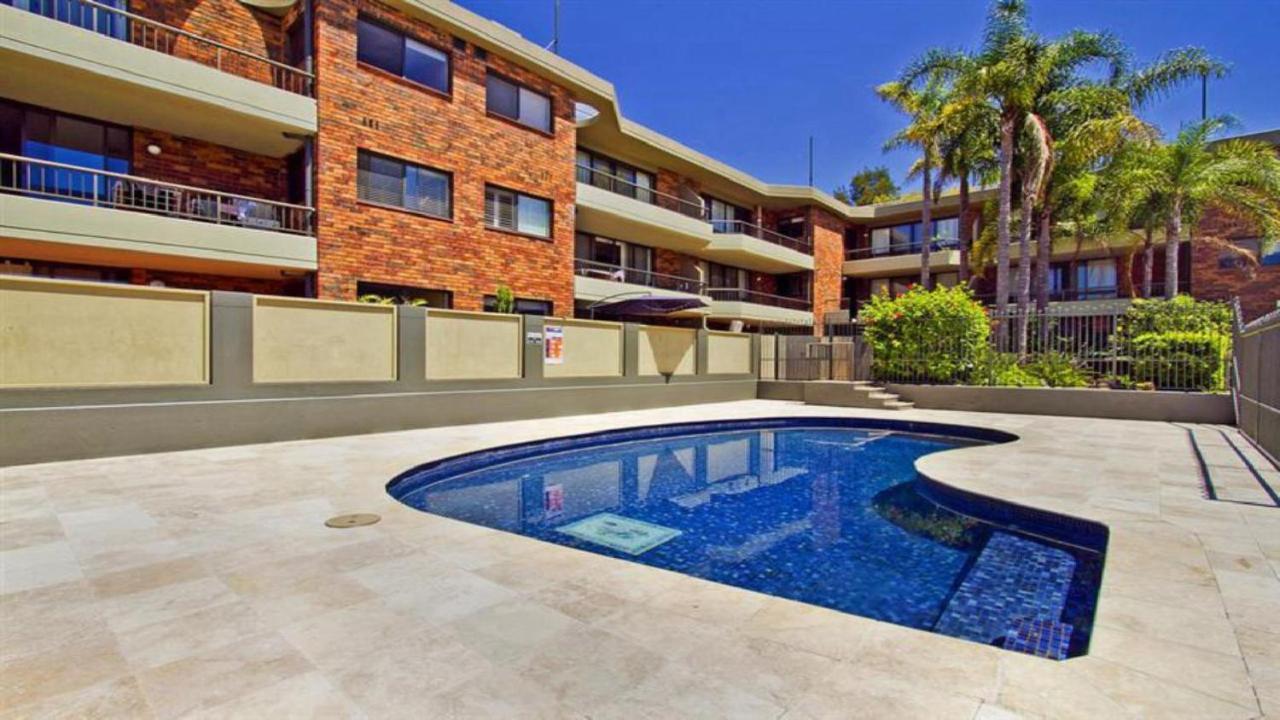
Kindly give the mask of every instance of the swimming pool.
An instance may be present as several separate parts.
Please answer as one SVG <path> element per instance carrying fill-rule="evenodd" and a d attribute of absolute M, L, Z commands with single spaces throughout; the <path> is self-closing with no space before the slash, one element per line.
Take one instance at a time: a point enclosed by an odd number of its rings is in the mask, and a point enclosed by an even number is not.
<path fill-rule="evenodd" d="M 924 423 L 823 418 L 794 418 L 673 425 L 623 430 L 509 446 L 428 463 L 394 478 L 387 488 L 400 501 L 424 511 L 564 545 L 897 624 L 1058 659 L 1082 654 L 1087 648 L 1106 543 L 1106 528 L 959 492 L 916 475 L 914 460 L 931 452 L 1014 439 L 999 432 Z"/>

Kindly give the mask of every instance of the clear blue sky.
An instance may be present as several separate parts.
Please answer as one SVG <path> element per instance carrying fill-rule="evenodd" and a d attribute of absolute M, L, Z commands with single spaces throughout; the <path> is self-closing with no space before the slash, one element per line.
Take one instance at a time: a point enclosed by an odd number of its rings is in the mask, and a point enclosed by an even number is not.
<path fill-rule="evenodd" d="M 808 136 L 816 140 L 815 185 L 828 191 L 865 165 L 887 164 L 899 184 L 912 156 L 907 152 L 883 153 L 880 146 L 904 120 L 872 94 L 876 84 L 892 79 L 907 62 L 929 47 L 976 47 L 988 3 L 981 0 L 883 1 L 835 0 L 561 0 L 561 55 L 615 84 L 625 116 L 769 182 L 806 183 Z M 1040 34 L 1057 35 L 1074 28 L 1113 31 L 1129 46 L 1140 63 L 1176 46 L 1199 45 L 1234 66 L 1229 78 L 1209 84 L 1209 111 L 1237 116 L 1243 133 L 1280 127 L 1280 0 L 1031 0 L 1032 24 Z M 512 28 L 534 42 L 546 45 L 552 36 L 553 0 L 460 0 L 466 7 Z M 1200 118 L 1200 92 L 1198 82 L 1147 108 L 1142 115 L 1171 135 L 1184 122 Z"/>

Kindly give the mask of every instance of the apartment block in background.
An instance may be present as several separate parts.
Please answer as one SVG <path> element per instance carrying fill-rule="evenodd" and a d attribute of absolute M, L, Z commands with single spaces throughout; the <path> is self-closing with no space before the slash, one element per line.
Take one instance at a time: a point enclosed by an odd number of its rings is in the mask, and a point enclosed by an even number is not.
<path fill-rule="evenodd" d="M 738 328 L 817 327 L 849 319 L 872 293 L 899 293 L 919 278 L 923 237 L 918 200 L 852 208 L 811 187 L 769 184 L 624 118 L 612 84 L 453 2 L 430 0 L 0 0 L 0 268 L 0 272 L 349 300 L 366 299 L 470 310 L 493 310 L 500 285 L 514 291 L 517 312 Z M 1135 236 L 1101 243 L 1058 242 L 1054 248 L 1050 294 L 1055 302 L 1124 301 L 1142 278 Z M 1266 308 L 1276 283 L 1267 266 L 1246 268 L 1198 244 L 1181 265 L 1180 288 L 1214 297 L 1243 294 L 1250 309 Z M 959 281 L 959 226 L 981 227 L 980 215 L 994 193 L 978 189 L 963 219 L 955 195 L 945 196 L 934 212 L 931 267 L 939 285 Z M 1218 229 L 1245 248 L 1253 231 L 1219 220 Z M 984 267 L 973 282 L 978 295 L 994 299 L 992 271 Z M 1162 249 L 1153 268 L 1163 286 Z"/>

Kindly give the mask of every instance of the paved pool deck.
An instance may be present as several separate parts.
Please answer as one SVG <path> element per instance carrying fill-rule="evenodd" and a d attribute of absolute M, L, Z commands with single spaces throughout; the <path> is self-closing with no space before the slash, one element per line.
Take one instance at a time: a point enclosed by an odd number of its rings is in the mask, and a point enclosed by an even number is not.
<path fill-rule="evenodd" d="M 1232 439 L 1278 489 L 1280 473 L 1259 463 L 1230 427 L 934 411 L 878 412 L 750 400 L 737 403 L 501 423 L 0 469 L 0 717 L 713 718 L 941 718 L 1280 717 L 1280 511 L 1260 500 L 1255 481 Z M 916 419 L 997 428 L 1020 435 L 1016 443 L 954 450 L 921 459 L 920 470 L 949 485 L 1109 525 L 1110 545 L 1090 654 L 1054 662 L 810 606 L 425 514 L 400 506 L 383 492 L 389 477 L 426 460 L 495 445 L 607 428 L 693 420 L 800 415 Z M 383 522 L 360 529 L 330 530 L 323 521 L 342 512 L 376 512 Z M 1201 461 L 1214 478 L 1220 500 L 1202 497 Z"/>

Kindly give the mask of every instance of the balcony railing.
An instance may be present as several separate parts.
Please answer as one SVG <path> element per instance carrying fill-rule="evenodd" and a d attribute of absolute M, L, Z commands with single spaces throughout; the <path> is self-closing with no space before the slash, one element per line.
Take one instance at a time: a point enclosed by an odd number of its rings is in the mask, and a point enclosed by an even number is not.
<path fill-rule="evenodd" d="M 31 4 L 30 12 L 140 46 L 146 49 L 201 63 L 229 73 L 267 84 L 300 95 L 313 97 L 313 75 L 306 71 L 249 51 L 236 48 L 136 14 L 91 0 L 37 0 Z"/>
<path fill-rule="evenodd" d="M 862 260 L 870 258 L 919 254 L 923 248 L 923 243 L 893 243 L 886 246 L 872 246 L 849 249 L 846 253 L 846 260 Z M 954 238 L 945 238 L 932 241 L 930 245 L 931 251 L 959 248 L 959 240 Z"/>
<path fill-rule="evenodd" d="M 671 291 L 702 295 L 705 290 L 705 283 L 697 279 L 630 268 L 582 259 L 575 259 L 575 275 L 643 286 Z"/>
<path fill-rule="evenodd" d="M 713 231 L 717 233 L 736 234 L 742 234 L 808 254 L 812 254 L 812 242 L 807 238 L 794 238 L 741 220 L 712 220 Z"/>
<path fill-rule="evenodd" d="M 806 311 L 811 309 L 811 303 L 808 299 L 776 295 L 739 288 L 709 288 L 706 293 L 714 300 L 721 301 L 743 302 L 776 307 Z"/>
<path fill-rule="evenodd" d="M 0 192 L 36 197 L 91 206 L 142 212 L 182 219 L 311 236 L 314 228 L 312 208 L 59 163 L 0 153 Z"/>
<path fill-rule="evenodd" d="M 576 181 L 594 186 L 608 191 L 677 212 L 696 219 L 706 220 L 707 215 L 705 207 L 701 202 L 694 202 L 635 183 L 624 178 L 582 165 L 576 165 Z"/>

